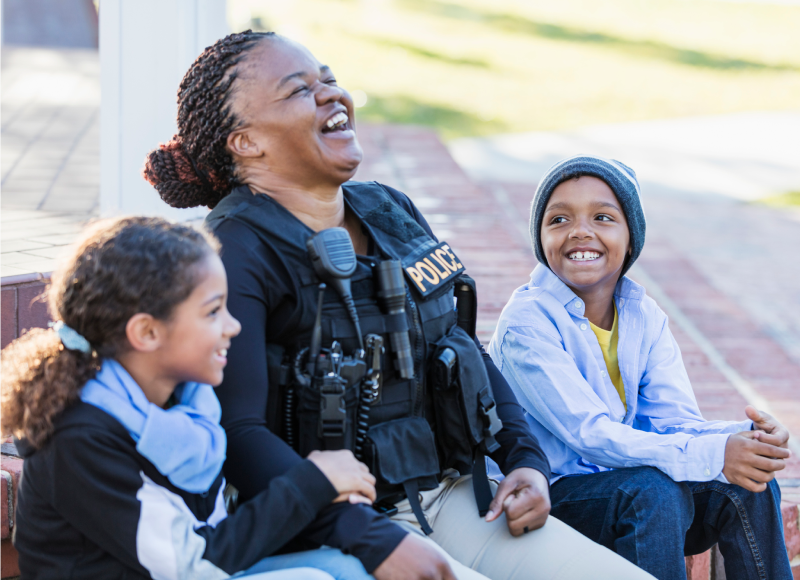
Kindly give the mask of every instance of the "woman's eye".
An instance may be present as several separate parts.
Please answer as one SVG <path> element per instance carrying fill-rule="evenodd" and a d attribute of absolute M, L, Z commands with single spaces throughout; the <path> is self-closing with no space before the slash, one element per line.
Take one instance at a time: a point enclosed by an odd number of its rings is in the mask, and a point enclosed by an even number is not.
<path fill-rule="evenodd" d="M 336 79 L 335 78 L 331 78 L 333 79 L 330 79 L 323 81 L 325 84 L 332 85 L 336 85 L 337 83 Z"/>
<path fill-rule="evenodd" d="M 209 316 L 214 316 L 220 312 L 221 308 L 221 306 L 217 306 L 219 307 L 215 307 L 212 311 L 209 312 Z"/>
<path fill-rule="evenodd" d="M 300 87 L 299 87 L 292 92 L 290 96 L 294 96 L 304 91 L 308 90 L 308 87 L 306 86 L 302 86 Z"/>

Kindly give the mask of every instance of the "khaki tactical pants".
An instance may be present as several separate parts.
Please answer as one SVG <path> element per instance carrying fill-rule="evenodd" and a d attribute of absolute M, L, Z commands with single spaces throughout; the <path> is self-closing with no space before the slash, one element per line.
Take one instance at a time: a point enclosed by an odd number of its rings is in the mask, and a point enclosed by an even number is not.
<path fill-rule="evenodd" d="M 427 540 L 445 554 L 458 580 L 625 580 L 653 580 L 652 576 L 611 551 L 590 540 L 557 519 L 550 517 L 542 528 L 519 537 L 513 537 L 508 530 L 504 514 L 489 524 L 479 516 L 472 488 L 471 476 L 460 477 L 456 474 L 444 479 L 438 488 L 421 493 L 422 508 L 434 532 Z M 391 517 L 393 521 L 424 537 L 407 501 L 397 503 L 398 513 Z"/>

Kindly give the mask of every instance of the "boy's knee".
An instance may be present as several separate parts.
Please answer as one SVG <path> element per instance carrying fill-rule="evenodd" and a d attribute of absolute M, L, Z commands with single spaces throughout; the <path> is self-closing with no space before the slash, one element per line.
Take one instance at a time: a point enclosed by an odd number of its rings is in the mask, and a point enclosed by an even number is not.
<path fill-rule="evenodd" d="M 634 468 L 635 472 L 620 488 L 622 492 L 635 497 L 638 502 L 647 504 L 649 508 L 661 514 L 689 515 L 693 516 L 694 504 L 691 491 L 685 483 L 675 481 L 663 472 L 653 467 Z"/>

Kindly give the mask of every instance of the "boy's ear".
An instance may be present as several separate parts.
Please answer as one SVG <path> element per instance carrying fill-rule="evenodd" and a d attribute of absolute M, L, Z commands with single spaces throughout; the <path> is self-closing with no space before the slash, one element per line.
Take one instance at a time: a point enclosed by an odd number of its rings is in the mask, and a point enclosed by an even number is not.
<path fill-rule="evenodd" d="M 126 336 L 131 347 L 138 352 L 152 352 L 158 349 L 162 342 L 164 330 L 160 322 L 151 315 L 146 313 L 138 313 L 129 319 L 126 325 Z"/>

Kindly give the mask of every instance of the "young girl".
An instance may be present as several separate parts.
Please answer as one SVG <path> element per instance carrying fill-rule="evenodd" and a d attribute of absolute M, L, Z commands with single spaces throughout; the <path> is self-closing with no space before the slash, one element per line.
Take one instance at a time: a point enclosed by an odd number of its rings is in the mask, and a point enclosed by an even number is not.
<path fill-rule="evenodd" d="M 551 514 L 662 580 L 686 578 L 684 555 L 700 554 L 719 541 L 728 579 L 791 579 L 781 522 L 780 491 L 773 478 L 787 456 L 788 431 L 770 416 L 747 407 L 748 422 L 705 421 L 699 409 L 666 316 L 640 285 L 624 276 L 644 248 L 645 219 L 635 172 L 616 161 L 581 155 L 555 164 L 542 179 L 532 201 L 530 227 L 532 244 L 538 262 L 529 282 L 517 289 L 503 311 L 490 347 L 491 356 L 510 384 L 551 463 Z"/>
<path fill-rule="evenodd" d="M 154 218 L 126 218 L 98 223 L 86 233 L 69 260 L 54 274 L 48 296 L 55 323 L 51 330 L 33 329 L 2 352 L 2 430 L 14 434 L 26 464 L 18 496 L 15 542 L 24 578 L 95 578 L 219 579 L 293 567 L 295 571 L 266 574 L 270 579 L 331 577 L 301 565 L 322 569 L 339 578 L 369 578 L 358 560 L 331 549 L 266 558 L 301 532 L 332 501 L 370 502 L 374 497 L 374 478 L 348 451 L 316 453 L 274 481 L 271 486 L 228 517 L 224 506 L 222 469 L 227 441 L 219 424 L 220 408 L 211 386 L 221 383 L 229 343 L 241 327 L 226 309 L 227 281 L 214 238 L 196 229 Z"/>

